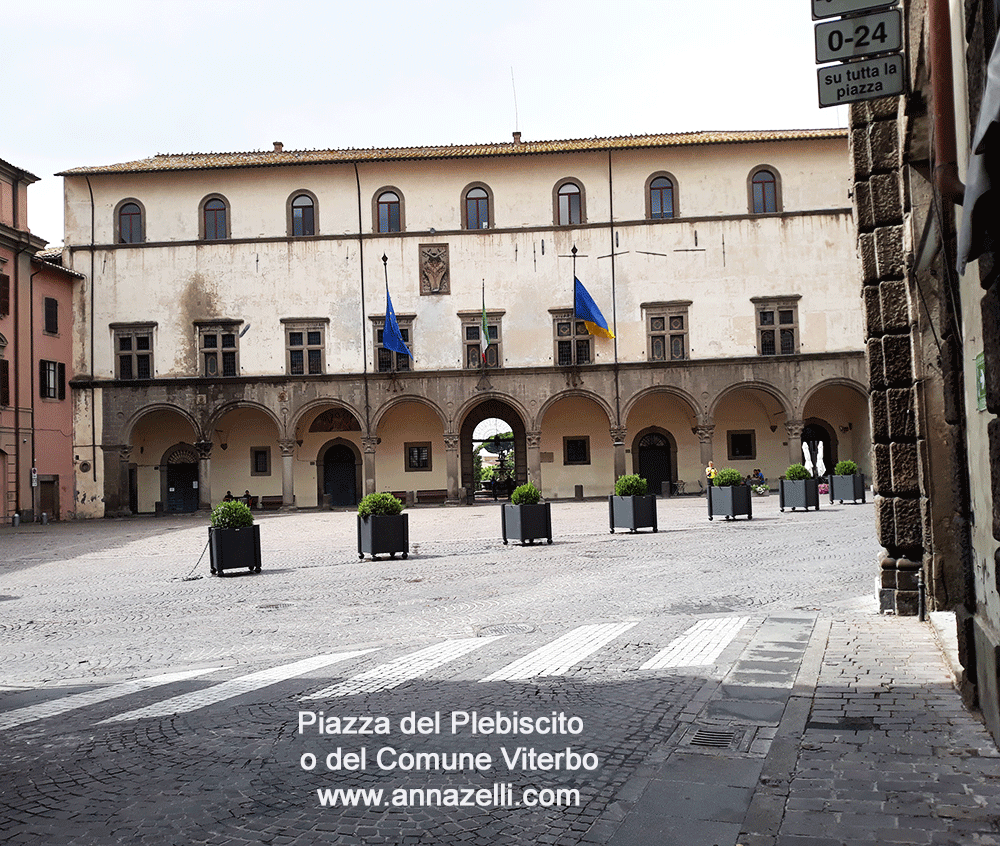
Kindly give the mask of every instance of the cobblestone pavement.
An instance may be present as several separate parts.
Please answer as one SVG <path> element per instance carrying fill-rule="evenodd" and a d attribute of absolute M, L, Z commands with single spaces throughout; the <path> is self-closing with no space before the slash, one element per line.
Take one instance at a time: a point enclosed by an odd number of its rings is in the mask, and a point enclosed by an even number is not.
<path fill-rule="evenodd" d="M 876 551 L 871 503 L 779 514 L 776 496 L 755 500 L 755 519 L 709 522 L 703 498 L 659 501 L 659 533 L 609 534 L 606 502 L 553 503 L 554 544 L 501 544 L 498 506 L 411 509 L 409 558 L 358 561 L 355 515 L 343 511 L 262 515 L 263 572 L 209 577 L 205 516 L 100 521 L 0 529 L 0 835 L 8 844 L 313 844 L 691 844 L 1000 843 L 997 815 L 1000 758 L 978 720 L 964 711 L 929 625 L 875 614 Z"/>

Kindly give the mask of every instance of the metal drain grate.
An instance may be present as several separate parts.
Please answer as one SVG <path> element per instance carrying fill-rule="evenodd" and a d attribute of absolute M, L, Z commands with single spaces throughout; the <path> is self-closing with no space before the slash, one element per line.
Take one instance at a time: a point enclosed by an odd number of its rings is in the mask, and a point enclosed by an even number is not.
<path fill-rule="evenodd" d="M 739 733 L 733 730 L 717 729 L 710 729 L 700 728 L 690 740 L 689 745 L 694 746 L 707 748 L 722 749 L 731 748 Z"/>

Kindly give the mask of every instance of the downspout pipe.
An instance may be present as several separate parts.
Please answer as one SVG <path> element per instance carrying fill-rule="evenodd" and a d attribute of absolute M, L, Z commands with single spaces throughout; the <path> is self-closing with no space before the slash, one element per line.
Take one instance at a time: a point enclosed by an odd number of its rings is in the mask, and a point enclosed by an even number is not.
<path fill-rule="evenodd" d="M 90 275 L 89 284 L 90 290 L 89 351 L 89 368 L 91 375 L 91 398 L 90 405 L 92 452 L 91 468 L 93 482 L 97 483 L 96 407 L 95 364 L 95 278 L 96 264 L 95 255 L 96 233 L 96 216 L 94 196 L 89 176 L 85 176 L 90 197 L 91 226 L 90 253 Z"/>
<path fill-rule="evenodd" d="M 31 361 L 30 376 L 30 424 L 32 433 L 31 444 L 31 466 L 33 470 L 37 467 L 36 440 L 36 394 L 35 375 L 37 363 L 35 355 L 35 316 L 34 277 L 42 270 L 37 270 L 29 275 L 29 319 L 32 329 L 30 335 L 30 357 Z M 32 509 L 35 523 L 39 521 L 40 517 L 37 499 L 39 489 L 32 487 Z"/>
<path fill-rule="evenodd" d="M 934 182 L 941 197 L 956 205 L 962 205 L 965 188 L 958 175 L 954 93 L 954 87 L 949 0 L 927 0 L 928 44 L 933 122 L 933 174 Z"/>

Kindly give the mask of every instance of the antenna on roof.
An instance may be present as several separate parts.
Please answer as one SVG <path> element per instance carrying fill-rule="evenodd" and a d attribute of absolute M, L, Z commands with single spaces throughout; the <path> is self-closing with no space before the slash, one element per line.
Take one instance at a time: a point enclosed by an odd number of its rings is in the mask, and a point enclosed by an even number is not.
<path fill-rule="evenodd" d="M 514 135 L 516 143 L 520 141 L 520 132 L 516 93 L 516 89 L 513 66 L 511 66 L 511 74 L 513 97 L 515 120 L 515 130 Z"/>

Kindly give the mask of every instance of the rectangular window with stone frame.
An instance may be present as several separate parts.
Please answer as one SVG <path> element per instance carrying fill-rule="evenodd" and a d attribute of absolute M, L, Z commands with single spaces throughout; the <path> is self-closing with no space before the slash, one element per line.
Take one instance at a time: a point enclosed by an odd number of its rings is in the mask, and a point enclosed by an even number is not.
<path fill-rule="evenodd" d="M 570 366 L 594 363 L 594 339 L 587 329 L 583 320 L 574 320 L 574 311 L 567 309 L 549 309 L 553 319 L 554 341 L 554 361 L 557 366 Z"/>
<path fill-rule="evenodd" d="M 404 446 L 406 457 L 405 472 L 422 471 L 432 471 L 431 448 L 431 442 L 406 442 Z"/>
<path fill-rule="evenodd" d="M 145 323 L 111 324 L 115 357 L 115 378 L 122 380 L 144 380 L 154 378 L 153 339 L 156 322 Z"/>
<path fill-rule="evenodd" d="M 486 311 L 489 340 L 486 350 L 485 363 L 483 358 L 482 323 L 482 311 L 458 312 L 462 325 L 463 349 L 463 368 L 468 369 L 477 369 L 481 367 L 494 368 L 503 367 L 501 321 L 505 311 Z"/>
<path fill-rule="evenodd" d="M 269 447 L 251 447 L 251 476 L 271 476 L 271 459 Z"/>
<path fill-rule="evenodd" d="M 285 318 L 281 320 L 285 328 L 286 364 L 286 373 L 293 376 L 304 375 L 320 375 L 325 373 L 325 342 L 326 326 L 329 322 L 328 318 L 295 319 Z"/>
<path fill-rule="evenodd" d="M 644 303 L 640 305 L 645 317 L 647 340 L 647 361 L 676 361 L 685 360 L 690 357 L 689 339 L 689 308 L 693 301 L 679 300 L 676 301 Z"/>
<path fill-rule="evenodd" d="M 799 353 L 798 302 L 802 295 L 790 295 L 778 297 L 758 297 L 750 298 L 755 307 L 756 321 L 757 353 L 762 356 L 781 355 L 790 355 Z"/>
<path fill-rule="evenodd" d="M 198 330 L 200 374 L 206 378 L 233 377 L 240 375 L 239 354 L 239 328 L 241 321 L 218 321 L 209 323 L 195 322 Z"/>
<path fill-rule="evenodd" d="M 384 345 L 384 315 L 372 315 L 371 319 L 374 327 L 374 342 L 375 368 L 376 372 L 407 372 L 413 370 L 413 358 L 405 354 L 388 349 Z M 402 339 L 411 355 L 415 355 L 413 343 L 413 322 L 416 316 L 412 314 L 401 315 L 397 313 L 396 317 Z"/>

